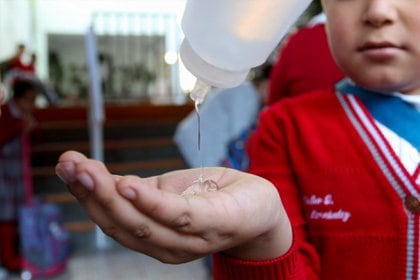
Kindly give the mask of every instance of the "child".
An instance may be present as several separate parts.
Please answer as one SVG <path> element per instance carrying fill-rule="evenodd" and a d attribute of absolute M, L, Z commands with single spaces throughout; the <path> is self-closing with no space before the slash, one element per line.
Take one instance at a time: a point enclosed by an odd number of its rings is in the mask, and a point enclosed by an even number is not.
<path fill-rule="evenodd" d="M 177 195 L 202 173 L 200 169 L 178 171 L 151 178 L 121 177 L 109 174 L 103 165 L 74 152 L 65 153 L 59 160 L 57 172 L 93 218 L 105 232 L 127 247 L 149 255 L 164 262 L 177 263 L 188 261 L 209 253 L 214 253 L 214 278 L 222 279 L 419 279 L 420 266 L 420 183 L 420 142 L 420 32 L 420 2 L 395 0 L 322 0 L 327 19 L 327 32 L 332 53 L 337 63 L 350 78 L 339 85 L 337 90 L 330 88 L 282 101 L 263 112 L 256 132 L 250 142 L 251 172 L 262 177 L 226 169 L 210 168 L 203 171 L 205 177 L 218 183 L 220 190 L 192 196 Z"/>
<path fill-rule="evenodd" d="M 22 58 L 26 50 L 26 46 L 23 44 L 18 44 L 17 46 L 15 55 L 11 58 L 10 59 L 8 63 L 8 70 L 10 70 L 17 69 L 22 70 L 26 68 L 26 65 L 22 62 Z"/>
<path fill-rule="evenodd" d="M 268 100 L 268 105 L 271 105 L 283 98 L 296 96 L 302 94 L 334 84 L 345 77 L 341 70 L 336 64 L 331 54 L 328 44 L 325 26 L 325 15 L 321 13 L 311 19 L 309 23 L 289 35 L 281 47 L 275 64 L 271 73 Z"/>
<path fill-rule="evenodd" d="M 0 263 L 7 269 L 13 271 L 19 271 L 21 267 L 21 262 L 19 254 L 17 214 L 19 206 L 24 202 L 25 193 L 32 190 L 24 188 L 31 187 L 28 183 L 31 178 L 28 172 L 29 168 L 29 141 L 28 134 L 36 127 L 36 122 L 32 114 L 34 109 L 37 92 L 33 84 L 27 81 L 21 80 L 16 80 L 13 86 L 13 98 L 6 104 L 1 107 L 2 115 L 0 119 Z"/>
<path fill-rule="evenodd" d="M 5 92 L 4 87 L 0 82 L 0 105 L 2 105 L 4 101 L 5 97 Z M 7 278 L 7 274 L 6 270 L 2 268 L 2 265 L 0 261 L 0 279 L 5 279 Z M 0 108 L 0 117 L 1 115 L 1 106 Z"/>

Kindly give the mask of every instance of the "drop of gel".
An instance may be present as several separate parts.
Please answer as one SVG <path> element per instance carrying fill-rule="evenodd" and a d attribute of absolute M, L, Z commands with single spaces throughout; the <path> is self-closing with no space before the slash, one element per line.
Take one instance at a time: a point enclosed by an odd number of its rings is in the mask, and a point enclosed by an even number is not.
<path fill-rule="evenodd" d="M 182 196 L 191 195 L 196 195 L 207 192 L 212 192 L 216 191 L 220 188 L 219 187 L 215 181 L 211 180 L 206 180 L 204 181 L 200 179 L 196 181 L 190 186 L 181 194 Z"/>

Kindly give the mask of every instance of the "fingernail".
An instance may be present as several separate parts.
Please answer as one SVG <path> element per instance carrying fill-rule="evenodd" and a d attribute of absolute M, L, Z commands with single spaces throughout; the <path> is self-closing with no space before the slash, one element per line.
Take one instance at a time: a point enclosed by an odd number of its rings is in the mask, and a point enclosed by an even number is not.
<path fill-rule="evenodd" d="M 125 197 L 126 199 L 133 200 L 136 198 L 136 193 L 133 189 L 129 188 L 125 188 L 125 189 L 121 191 L 121 195 Z"/>
<path fill-rule="evenodd" d="M 94 188 L 94 182 L 90 175 L 89 175 L 86 173 L 81 173 L 77 175 L 77 179 L 87 190 L 92 191 Z"/>
<path fill-rule="evenodd" d="M 75 181 L 74 178 L 75 166 L 73 162 L 63 162 L 59 163 L 56 169 L 56 173 L 59 178 L 65 183 L 67 184 L 71 183 Z"/>

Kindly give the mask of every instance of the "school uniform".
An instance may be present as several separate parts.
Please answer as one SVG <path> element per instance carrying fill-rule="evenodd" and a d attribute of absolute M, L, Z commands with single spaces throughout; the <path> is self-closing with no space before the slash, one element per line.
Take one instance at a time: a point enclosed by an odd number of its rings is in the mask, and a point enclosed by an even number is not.
<path fill-rule="evenodd" d="M 21 264 L 21 260 L 19 254 L 18 212 L 20 207 L 32 192 L 32 179 L 30 171 L 29 136 L 27 132 L 24 132 L 24 124 L 20 117 L 20 111 L 12 101 L 1 107 L 0 128 L 0 262 L 6 269 L 19 271 Z"/>
<path fill-rule="evenodd" d="M 406 97 L 397 93 L 388 95 L 370 92 L 355 85 L 348 79 L 333 88 L 318 91 L 280 102 L 261 113 L 258 129 L 249 142 L 250 172 L 269 179 L 277 188 L 293 227 L 294 237 L 292 246 L 286 254 L 276 259 L 264 261 L 245 261 L 219 254 L 214 256 L 214 279 L 341 279 L 420 279 L 420 103 L 419 96 Z"/>

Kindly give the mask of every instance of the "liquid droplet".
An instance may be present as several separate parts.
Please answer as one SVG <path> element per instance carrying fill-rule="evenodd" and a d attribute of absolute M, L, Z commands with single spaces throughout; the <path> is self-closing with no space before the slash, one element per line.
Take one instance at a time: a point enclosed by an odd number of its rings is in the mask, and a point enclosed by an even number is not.
<path fill-rule="evenodd" d="M 218 184 L 215 181 L 211 180 L 206 180 L 204 181 L 200 179 L 196 181 L 190 186 L 181 194 L 182 196 L 191 195 L 198 195 L 202 193 L 209 192 L 213 192 L 218 190 L 219 188 Z"/>
<path fill-rule="evenodd" d="M 194 101 L 195 109 L 197 116 L 197 123 L 198 127 L 197 132 L 197 138 L 198 142 L 197 144 L 198 148 L 199 156 L 202 157 L 201 150 L 201 123 L 200 119 L 199 106 L 204 100 L 211 88 L 211 86 L 202 81 L 198 79 L 197 80 L 194 87 L 190 95 L 191 99 Z M 194 181 L 192 185 L 187 188 L 181 195 L 185 196 L 186 195 L 197 195 L 201 193 L 207 192 L 218 191 L 218 186 L 216 182 L 212 180 L 203 180 L 203 160 L 201 157 L 201 174 L 198 180 Z"/>

